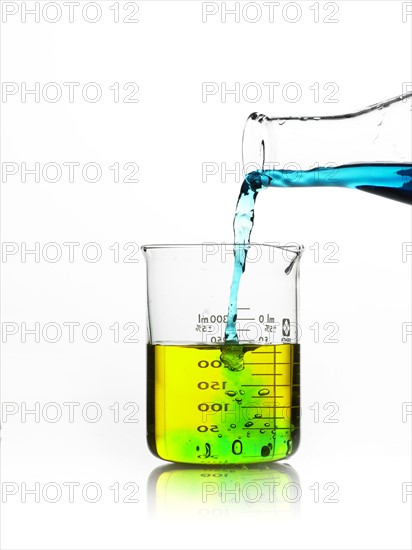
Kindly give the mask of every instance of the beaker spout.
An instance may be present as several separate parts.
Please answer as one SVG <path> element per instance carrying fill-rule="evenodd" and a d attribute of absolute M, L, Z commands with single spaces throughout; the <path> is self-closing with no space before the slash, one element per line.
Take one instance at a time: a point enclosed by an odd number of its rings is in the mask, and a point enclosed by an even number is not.
<path fill-rule="evenodd" d="M 285 270 L 285 274 L 288 275 L 292 272 L 294 266 L 300 259 L 302 255 L 304 250 L 304 246 L 300 245 L 294 251 L 296 255 L 294 256 L 289 264 Z M 286 249 L 289 247 L 285 247 Z"/>

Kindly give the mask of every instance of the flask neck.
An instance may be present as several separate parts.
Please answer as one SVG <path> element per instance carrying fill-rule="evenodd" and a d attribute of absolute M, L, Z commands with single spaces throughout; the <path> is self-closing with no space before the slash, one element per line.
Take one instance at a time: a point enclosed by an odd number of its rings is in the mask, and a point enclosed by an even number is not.
<path fill-rule="evenodd" d="M 243 164 L 245 174 L 257 170 L 309 170 L 318 167 L 356 164 L 393 163 L 401 164 L 410 163 L 412 146 L 411 139 L 412 93 L 408 93 L 355 112 L 336 116 L 316 117 L 297 117 L 277 118 L 255 113 L 251 114 L 246 123 L 243 135 Z"/>

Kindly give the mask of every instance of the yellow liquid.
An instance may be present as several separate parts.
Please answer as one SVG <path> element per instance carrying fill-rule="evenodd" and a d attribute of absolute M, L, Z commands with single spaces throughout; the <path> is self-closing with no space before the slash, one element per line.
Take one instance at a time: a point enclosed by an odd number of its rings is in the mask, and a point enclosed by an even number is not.
<path fill-rule="evenodd" d="M 231 353 L 243 353 L 243 370 L 229 370 L 220 358 L 226 346 L 211 346 L 148 345 L 148 442 L 150 450 L 157 456 L 168 461 L 198 464 L 232 464 L 274 461 L 284 459 L 296 451 L 299 441 L 300 406 L 299 344 L 283 344 L 267 346 L 231 345 Z"/>

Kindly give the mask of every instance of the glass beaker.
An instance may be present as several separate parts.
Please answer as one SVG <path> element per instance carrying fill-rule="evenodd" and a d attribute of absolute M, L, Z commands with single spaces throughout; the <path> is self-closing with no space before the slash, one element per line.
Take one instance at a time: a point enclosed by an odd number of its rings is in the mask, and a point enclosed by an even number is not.
<path fill-rule="evenodd" d="M 194 245 L 147 245 L 142 247 L 147 263 L 148 335 L 147 368 L 147 435 L 149 448 L 155 456 L 171 461 L 198 464 L 227 464 L 265 462 L 283 459 L 296 451 L 299 441 L 300 403 L 298 301 L 299 263 L 303 247 L 266 244 L 248 244 L 247 264 L 240 286 L 236 327 L 239 338 L 238 343 L 225 343 L 229 290 L 232 276 L 234 248 L 242 245 L 205 243 Z"/>
<path fill-rule="evenodd" d="M 303 187 L 318 186 L 355 188 L 410 204 L 412 200 L 412 92 L 368 107 L 352 113 L 334 116 L 288 117 L 284 118 L 272 117 L 257 113 L 251 114 L 246 123 L 243 136 L 243 165 L 245 174 L 257 171 L 266 175 L 262 185 L 278 187 Z"/>

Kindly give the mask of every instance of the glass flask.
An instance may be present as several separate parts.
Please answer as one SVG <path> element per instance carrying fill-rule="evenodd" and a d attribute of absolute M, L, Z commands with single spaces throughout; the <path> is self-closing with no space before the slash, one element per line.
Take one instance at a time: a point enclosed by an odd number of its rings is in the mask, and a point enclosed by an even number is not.
<path fill-rule="evenodd" d="M 318 186 L 355 188 L 388 198 L 411 204 L 412 200 L 412 93 L 408 93 L 348 114 L 333 116 L 288 117 L 284 118 L 272 117 L 257 113 L 251 114 L 246 123 L 243 136 L 243 164 L 245 174 L 257 171 L 264 176 L 262 185 L 278 187 L 303 187 Z"/>
<path fill-rule="evenodd" d="M 169 461 L 196 464 L 235 464 L 267 462 L 283 459 L 296 451 L 299 443 L 300 403 L 298 305 L 299 265 L 303 247 L 284 247 L 267 244 L 250 244 L 238 297 L 238 313 L 236 323 L 238 342 L 225 342 L 229 288 L 232 276 L 234 250 L 237 245 L 229 244 L 204 243 L 175 245 L 144 245 L 143 250 L 147 265 L 148 338 L 147 365 L 147 435 L 149 448 L 155 456 Z"/>

